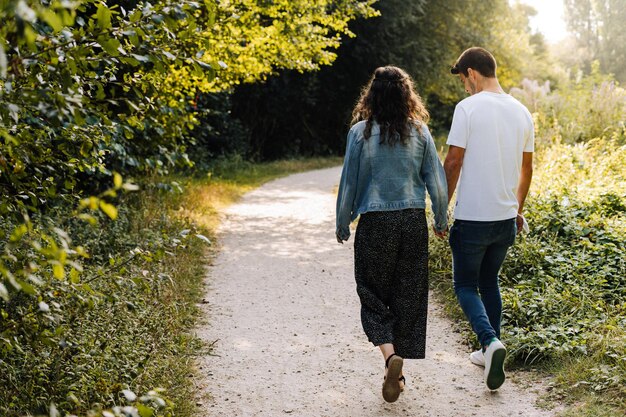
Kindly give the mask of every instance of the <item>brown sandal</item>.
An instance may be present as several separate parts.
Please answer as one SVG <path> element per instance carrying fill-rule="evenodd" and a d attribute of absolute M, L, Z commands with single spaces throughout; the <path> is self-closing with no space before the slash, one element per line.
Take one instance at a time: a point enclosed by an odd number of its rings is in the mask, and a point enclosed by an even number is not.
<path fill-rule="evenodd" d="M 400 384 L 400 381 L 405 381 L 404 376 L 401 377 L 403 362 L 403 358 L 395 354 L 391 354 L 387 359 L 385 365 L 388 370 L 382 388 L 382 393 L 384 400 L 391 403 L 396 401 L 402 391 Z"/>

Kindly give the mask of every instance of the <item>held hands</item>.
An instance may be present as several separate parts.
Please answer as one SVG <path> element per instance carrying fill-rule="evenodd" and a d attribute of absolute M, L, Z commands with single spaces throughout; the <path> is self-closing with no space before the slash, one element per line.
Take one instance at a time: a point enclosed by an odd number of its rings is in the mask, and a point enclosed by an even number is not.
<path fill-rule="evenodd" d="M 433 225 L 433 230 L 435 235 L 439 238 L 441 239 L 445 239 L 447 235 L 448 231 L 448 228 L 440 232 L 437 231 Z"/>

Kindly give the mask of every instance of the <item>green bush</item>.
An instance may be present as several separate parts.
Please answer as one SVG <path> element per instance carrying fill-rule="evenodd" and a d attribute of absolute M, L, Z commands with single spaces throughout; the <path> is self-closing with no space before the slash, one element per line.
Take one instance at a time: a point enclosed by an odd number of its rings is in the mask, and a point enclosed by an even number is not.
<path fill-rule="evenodd" d="M 15 236 L 2 246 L 2 262 L 14 272 L 18 263 L 24 265 L 24 281 L 15 279 L 20 289 L 9 287 L 5 299 L 0 301 L 1 328 L 0 341 L 0 415 L 15 416 L 31 413 L 43 414 L 53 402 L 58 410 L 81 414 L 100 404 L 106 407 L 122 403 L 122 391 L 146 392 L 161 384 L 168 385 L 168 367 L 185 366 L 168 362 L 168 355 L 188 354 L 198 348 L 198 342 L 185 334 L 195 312 L 193 301 L 201 284 L 202 264 L 189 264 L 190 271 L 180 271 L 180 263 L 170 261 L 174 257 L 201 257 L 206 244 L 188 224 L 173 220 L 163 208 L 156 205 L 154 196 L 145 192 L 135 196 L 125 196 L 118 204 L 120 208 L 114 221 L 101 211 L 91 215 L 98 221 L 96 228 L 79 219 L 65 222 L 66 233 L 56 228 L 54 239 L 33 224 L 18 240 Z M 50 216 L 71 218 L 59 209 Z M 76 247 L 80 247 L 80 253 L 73 254 Z M 56 241 L 62 242 L 60 247 L 54 247 Z M 75 258 L 82 254 L 80 262 Z"/>
<path fill-rule="evenodd" d="M 611 76 L 600 73 L 597 61 L 593 66 L 591 74 L 587 76 L 577 75 L 574 79 L 562 81 L 555 90 L 551 91 L 549 82 L 540 85 L 537 81 L 527 80 L 523 81 L 521 88 L 513 88 L 510 93 L 523 102 L 534 115 L 538 137 L 538 145 L 547 146 L 555 142 L 572 143 L 584 142 L 594 138 L 608 137 L 616 133 L 624 137 L 624 123 L 626 119 L 626 91 Z"/>
<path fill-rule="evenodd" d="M 532 232 L 527 236 L 523 236 L 510 252 L 502 272 L 503 297 L 506 306 L 504 316 L 505 325 L 508 329 L 508 336 L 515 346 L 512 350 L 514 356 L 532 360 L 538 357 L 570 352 L 587 353 L 588 341 L 593 341 L 598 333 L 615 318 L 626 323 L 626 265 L 624 254 L 626 249 L 623 236 L 626 232 L 626 197 L 608 194 L 588 203 L 575 200 L 570 195 L 534 200 L 528 208 L 528 220 L 532 225 Z"/>
<path fill-rule="evenodd" d="M 612 136 L 569 145 L 557 142 L 548 147 L 539 148 L 533 183 L 525 209 L 531 233 L 519 235 L 516 244 L 510 249 L 501 272 L 503 306 L 503 338 L 508 347 L 510 360 L 527 364 L 558 361 L 571 358 L 584 361 L 576 381 L 595 390 L 617 392 L 617 398 L 626 394 L 626 262 L 626 148 L 623 141 L 623 132 L 613 132 Z M 431 268 L 440 277 L 434 280 L 435 286 L 443 290 L 449 300 L 454 299 L 450 280 L 451 266 L 450 252 L 443 242 L 433 242 Z M 538 130 L 539 142 L 545 144 L 546 131 Z M 466 336 L 473 341 L 469 328 L 465 327 Z"/>
<path fill-rule="evenodd" d="M 257 3 L 177 0 L 141 1 L 69 1 L 7 0 L 0 3 L 0 281 L 0 414 L 9 416 L 46 412 L 52 402 L 62 411 L 84 413 L 95 404 L 97 410 L 116 405 L 124 388 L 146 393 L 159 380 L 176 386 L 178 381 L 166 380 L 170 370 L 183 368 L 183 360 L 168 362 L 175 354 L 188 354 L 194 339 L 183 335 L 193 319 L 189 292 L 198 288 L 202 267 L 197 261 L 184 266 L 170 258 L 198 257 L 206 241 L 188 223 L 170 219 L 168 211 L 117 194 L 134 186 L 122 183 L 121 174 L 149 186 L 151 178 L 191 164 L 187 154 L 189 146 L 204 142 L 190 138 L 190 131 L 199 124 L 197 104 L 192 98 L 200 93 L 223 92 L 239 83 L 256 81 L 279 68 L 313 70 L 333 62 L 342 35 L 351 35 L 347 22 L 359 17 L 373 17 L 372 0 L 349 0 L 336 3 L 284 0 Z M 227 108 L 208 102 L 219 114 L 201 121 L 215 124 L 225 135 L 239 132 L 225 123 Z M 173 184 L 157 184 L 142 196 L 149 197 L 180 188 Z M 274 16 L 299 16 L 296 23 L 288 25 Z M 211 155 L 200 161 L 208 165 Z"/>

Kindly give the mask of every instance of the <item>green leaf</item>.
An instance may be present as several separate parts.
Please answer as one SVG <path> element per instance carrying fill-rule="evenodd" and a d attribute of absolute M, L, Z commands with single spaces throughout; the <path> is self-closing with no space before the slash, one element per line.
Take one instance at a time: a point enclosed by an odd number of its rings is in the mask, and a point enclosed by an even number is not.
<path fill-rule="evenodd" d="M 98 26 L 103 29 L 108 29 L 111 25 L 111 12 L 109 8 L 105 5 L 101 3 L 102 4 L 98 4 L 97 9 L 96 17 L 98 22 Z"/>
<path fill-rule="evenodd" d="M 154 415 L 154 411 L 149 407 L 143 404 L 137 404 L 136 407 L 138 412 L 141 417 L 153 417 Z"/>
<path fill-rule="evenodd" d="M 139 21 L 141 19 L 142 15 L 142 13 L 141 9 L 136 9 L 135 11 L 130 14 L 129 18 L 131 23 L 135 23 Z"/>
<path fill-rule="evenodd" d="M 93 226 L 97 224 L 97 219 L 93 216 L 89 214 L 85 213 L 82 213 L 77 216 L 79 219 L 87 221 L 89 224 Z"/>
<path fill-rule="evenodd" d="M 71 268 L 69 276 L 70 276 L 70 282 L 74 284 L 78 284 L 80 281 L 79 273 L 75 268 Z"/>
<path fill-rule="evenodd" d="M 61 10 L 60 12 L 62 20 L 64 26 L 66 26 L 70 27 L 74 25 L 75 21 L 73 14 L 69 12 L 66 10 Z"/>
<path fill-rule="evenodd" d="M 54 277 L 58 279 L 62 279 L 65 277 L 65 273 L 63 265 L 60 262 L 56 261 L 52 261 L 53 273 Z"/>
<path fill-rule="evenodd" d="M 37 34 L 33 29 L 31 26 L 28 25 L 24 27 L 24 37 L 29 48 L 34 51 L 36 48 L 35 42 L 37 38 Z"/>
<path fill-rule="evenodd" d="M 0 137 L 4 138 L 6 144 L 8 144 L 19 145 L 19 141 L 16 138 L 9 134 L 9 132 L 1 128 L 0 129 Z"/>
<path fill-rule="evenodd" d="M 21 287 L 22 291 L 29 295 L 34 295 L 36 294 L 36 290 L 34 286 L 29 283 L 26 282 L 21 280 L 18 280 L 19 283 Z"/>
<path fill-rule="evenodd" d="M 101 200 L 99 205 L 101 210 L 109 217 L 113 220 L 117 219 L 118 212 L 117 208 L 114 206 Z"/>
<path fill-rule="evenodd" d="M 217 13 L 217 6 L 215 1 L 213 0 L 204 0 L 204 4 L 208 13 L 208 26 L 211 27 L 215 24 Z"/>
<path fill-rule="evenodd" d="M 120 41 L 114 38 L 111 39 L 98 41 L 102 47 L 109 55 L 114 56 L 119 56 L 120 54 L 119 48 L 121 45 Z"/>
<path fill-rule="evenodd" d="M 80 152 L 81 156 L 86 157 L 90 156 L 89 155 L 90 150 L 92 149 L 93 145 L 90 141 L 87 140 L 83 142 L 80 147 Z"/>
<path fill-rule="evenodd" d="M 115 189 L 119 189 L 122 187 L 123 181 L 122 176 L 118 173 L 114 173 L 114 183 Z"/>
<path fill-rule="evenodd" d="M 20 240 L 28 230 L 27 226 L 24 224 L 20 224 L 22 225 L 17 226 L 14 230 L 10 237 L 10 242 L 16 242 Z"/>
<path fill-rule="evenodd" d="M 138 47 L 140 46 L 140 41 L 138 36 L 136 35 L 130 35 L 128 39 L 133 46 Z"/>
<path fill-rule="evenodd" d="M 49 24 L 53 28 L 54 32 L 58 32 L 63 29 L 63 24 L 62 20 L 55 12 L 50 9 L 46 9 L 41 12 L 41 16 L 45 22 Z"/>
<path fill-rule="evenodd" d="M 100 83 L 94 83 L 94 85 L 96 89 L 96 98 L 99 100 L 104 100 L 106 96 L 103 85 Z"/>

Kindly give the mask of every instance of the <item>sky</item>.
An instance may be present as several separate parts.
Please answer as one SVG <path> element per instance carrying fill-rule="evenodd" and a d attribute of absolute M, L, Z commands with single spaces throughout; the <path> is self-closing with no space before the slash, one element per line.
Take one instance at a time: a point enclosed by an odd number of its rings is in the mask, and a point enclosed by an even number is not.
<path fill-rule="evenodd" d="M 564 11 L 563 0 L 519 0 L 520 3 L 528 4 L 537 10 L 538 14 L 531 19 L 530 24 L 532 29 L 541 32 L 549 43 L 555 43 L 566 37 L 567 31 L 564 16 Z"/>

